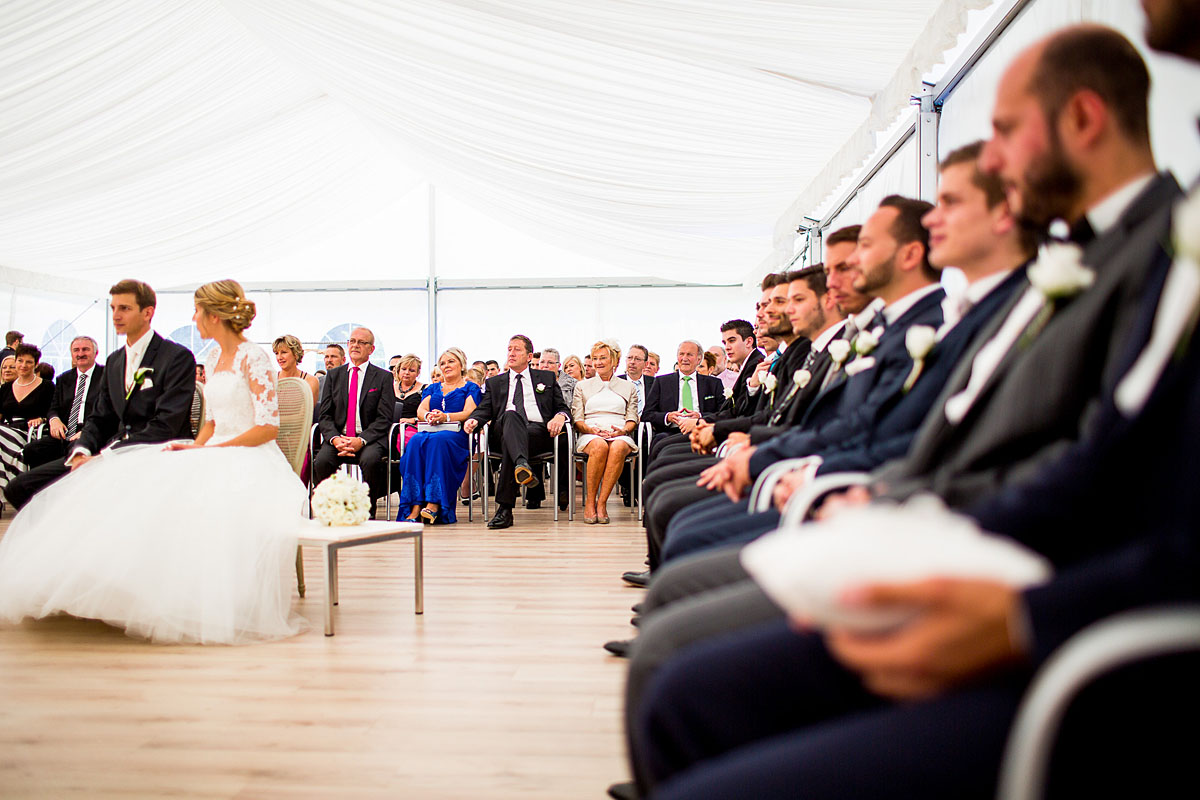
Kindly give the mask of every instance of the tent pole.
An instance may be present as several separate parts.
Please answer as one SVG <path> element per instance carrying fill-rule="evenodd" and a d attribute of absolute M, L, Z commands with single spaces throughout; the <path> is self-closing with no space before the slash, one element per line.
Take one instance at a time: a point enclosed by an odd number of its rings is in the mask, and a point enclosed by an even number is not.
<path fill-rule="evenodd" d="M 434 186 L 431 182 L 428 186 L 427 216 L 428 222 L 428 276 L 426 288 L 427 295 L 428 349 L 428 362 L 430 373 L 437 362 L 438 351 L 437 332 L 437 276 L 436 253 L 436 219 L 435 214 L 436 202 Z"/>

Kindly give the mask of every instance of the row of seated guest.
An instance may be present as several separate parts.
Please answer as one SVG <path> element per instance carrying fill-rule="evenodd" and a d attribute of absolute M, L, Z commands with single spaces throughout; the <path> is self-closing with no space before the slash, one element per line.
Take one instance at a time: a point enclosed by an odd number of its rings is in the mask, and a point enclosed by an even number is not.
<path fill-rule="evenodd" d="M 787 343 L 771 376 L 794 371 L 790 396 L 699 476 L 710 497 L 677 506 L 669 480 L 648 496 L 647 517 L 660 517 L 661 562 L 650 578 L 637 640 L 619 649 L 631 657 L 625 721 L 636 786 L 613 786 L 615 796 L 704 797 L 991 797 L 1013 715 L 1035 671 L 1067 638 L 1097 619 L 1131 608 L 1200 599 L 1200 510 L 1194 491 L 1200 400 L 1200 347 L 1194 322 L 1198 295 L 1180 282 L 1195 269 L 1187 243 L 1200 192 L 1185 201 L 1173 176 L 1155 173 L 1147 111 L 1149 76 L 1138 50 L 1118 32 L 1097 26 L 1076 26 L 1050 36 L 1020 54 L 999 80 L 992 141 L 963 147 L 943 159 L 936 207 L 899 197 L 886 198 L 853 236 L 826 238 L 826 281 L 804 272 L 783 276 L 783 293 L 793 336 L 803 329 L 809 293 L 847 319 Z M 1008 538 L 1053 563 L 1055 576 L 1026 589 L 962 576 L 857 587 L 852 599 L 858 611 L 903 611 L 907 622 L 867 634 L 842 621 L 800 626 L 752 580 L 740 561 L 743 546 L 778 527 L 783 506 L 817 474 L 868 473 L 866 486 L 824 498 L 812 531 L 852 506 L 870 503 L 884 526 L 897 505 L 923 494 L 926 529 L 972 529 Z M 1056 747 L 1051 784 L 1065 796 L 1166 794 L 1186 765 L 1173 761 L 1173 727 L 1145 709 L 1194 702 L 1190 663 L 1160 661 L 1135 676 L 1119 674 L 1084 699 L 1070 743 Z M 1200 15 L 1180 3 L 1150 42 L 1200 58 Z M 745 493 L 766 468 L 790 457 L 804 460 L 780 482 L 768 511 L 749 509 Z M 1045 233 L 1056 217 L 1070 223 L 1070 238 L 1033 263 L 1030 232 Z M 964 295 L 944 297 L 934 270 L 959 267 L 969 281 Z M 857 313 L 842 303 L 842 266 L 854 292 L 870 300 Z M 1043 282 L 1055 256 L 1074 265 L 1054 286 Z M 1088 135 L 1055 136 L 1069 111 Z M 782 407 L 815 384 L 802 411 Z M 1152 35 L 1165 16 L 1149 14 Z M 789 352 L 806 353 L 799 369 Z"/>

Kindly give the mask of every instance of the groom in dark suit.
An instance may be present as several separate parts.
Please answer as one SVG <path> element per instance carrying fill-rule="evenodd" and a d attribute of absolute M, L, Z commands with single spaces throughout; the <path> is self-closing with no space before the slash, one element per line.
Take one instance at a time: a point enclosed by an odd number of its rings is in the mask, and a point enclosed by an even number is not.
<path fill-rule="evenodd" d="M 392 423 L 395 403 L 393 376 L 389 371 L 369 363 L 368 359 L 375 349 L 374 336 L 369 329 L 360 327 L 353 330 L 347 344 L 348 362 L 328 371 L 320 403 L 318 421 L 323 443 L 314 459 L 313 468 L 314 481 L 319 484 L 345 464 L 358 464 L 370 491 L 372 518 L 376 501 L 385 494 L 387 437 Z"/>
<path fill-rule="evenodd" d="M 159 443 L 178 438 L 191 438 L 190 412 L 195 383 L 195 359 L 189 350 L 160 336 L 152 330 L 151 323 L 156 307 L 156 295 L 150 285 L 128 278 L 110 288 L 112 318 L 115 331 L 126 336 L 126 345 L 108 356 L 94 412 L 86 416 L 80 436 L 66 459 L 54 460 L 15 477 L 4 490 L 8 501 L 19 509 L 44 487 L 95 457 L 107 446 Z"/>
<path fill-rule="evenodd" d="M 528 500 L 540 502 L 545 495 L 528 460 L 531 456 L 551 452 L 553 440 L 570 420 L 570 414 L 553 372 L 529 368 L 533 347 L 529 337 L 515 335 L 508 342 L 507 372 L 488 379 L 481 403 L 464 424 L 464 431 L 470 434 L 483 424 L 491 423 L 488 446 L 502 455 L 496 493 L 497 511 L 487 526 L 492 529 L 509 528 L 513 523 L 512 510 L 516 502 L 518 485 L 526 486 Z"/>

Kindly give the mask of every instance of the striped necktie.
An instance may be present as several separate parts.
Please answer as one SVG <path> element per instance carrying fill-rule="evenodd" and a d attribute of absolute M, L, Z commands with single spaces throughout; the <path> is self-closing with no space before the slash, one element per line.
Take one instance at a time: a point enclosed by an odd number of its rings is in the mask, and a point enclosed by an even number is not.
<path fill-rule="evenodd" d="M 70 412 L 70 416 L 67 427 L 67 432 L 68 438 L 72 437 L 78 432 L 79 426 L 79 418 L 86 392 L 87 378 L 87 373 L 80 371 L 78 377 L 75 392 Z"/>

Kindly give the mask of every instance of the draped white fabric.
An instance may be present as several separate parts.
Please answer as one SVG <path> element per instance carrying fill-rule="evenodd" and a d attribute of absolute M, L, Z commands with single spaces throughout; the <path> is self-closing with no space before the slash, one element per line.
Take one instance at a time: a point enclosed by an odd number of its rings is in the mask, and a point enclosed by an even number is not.
<path fill-rule="evenodd" d="M 691 0 L 258 0 L 7 0 L 0 8 L 0 266 L 102 282 L 135 273 L 162 284 L 198 281 L 271 262 L 286 270 L 287 254 L 317 245 L 394 206 L 423 179 L 502 223 L 589 258 L 654 275 L 714 282 L 739 277 L 771 250 L 775 220 L 795 197 L 823 197 L 865 154 L 869 130 L 886 125 L 961 28 L 962 11 L 987 0 L 863 0 L 806 2 Z M 421 277 L 429 264 L 396 257 L 395 278 Z M 287 274 L 294 281 L 328 276 Z"/>

